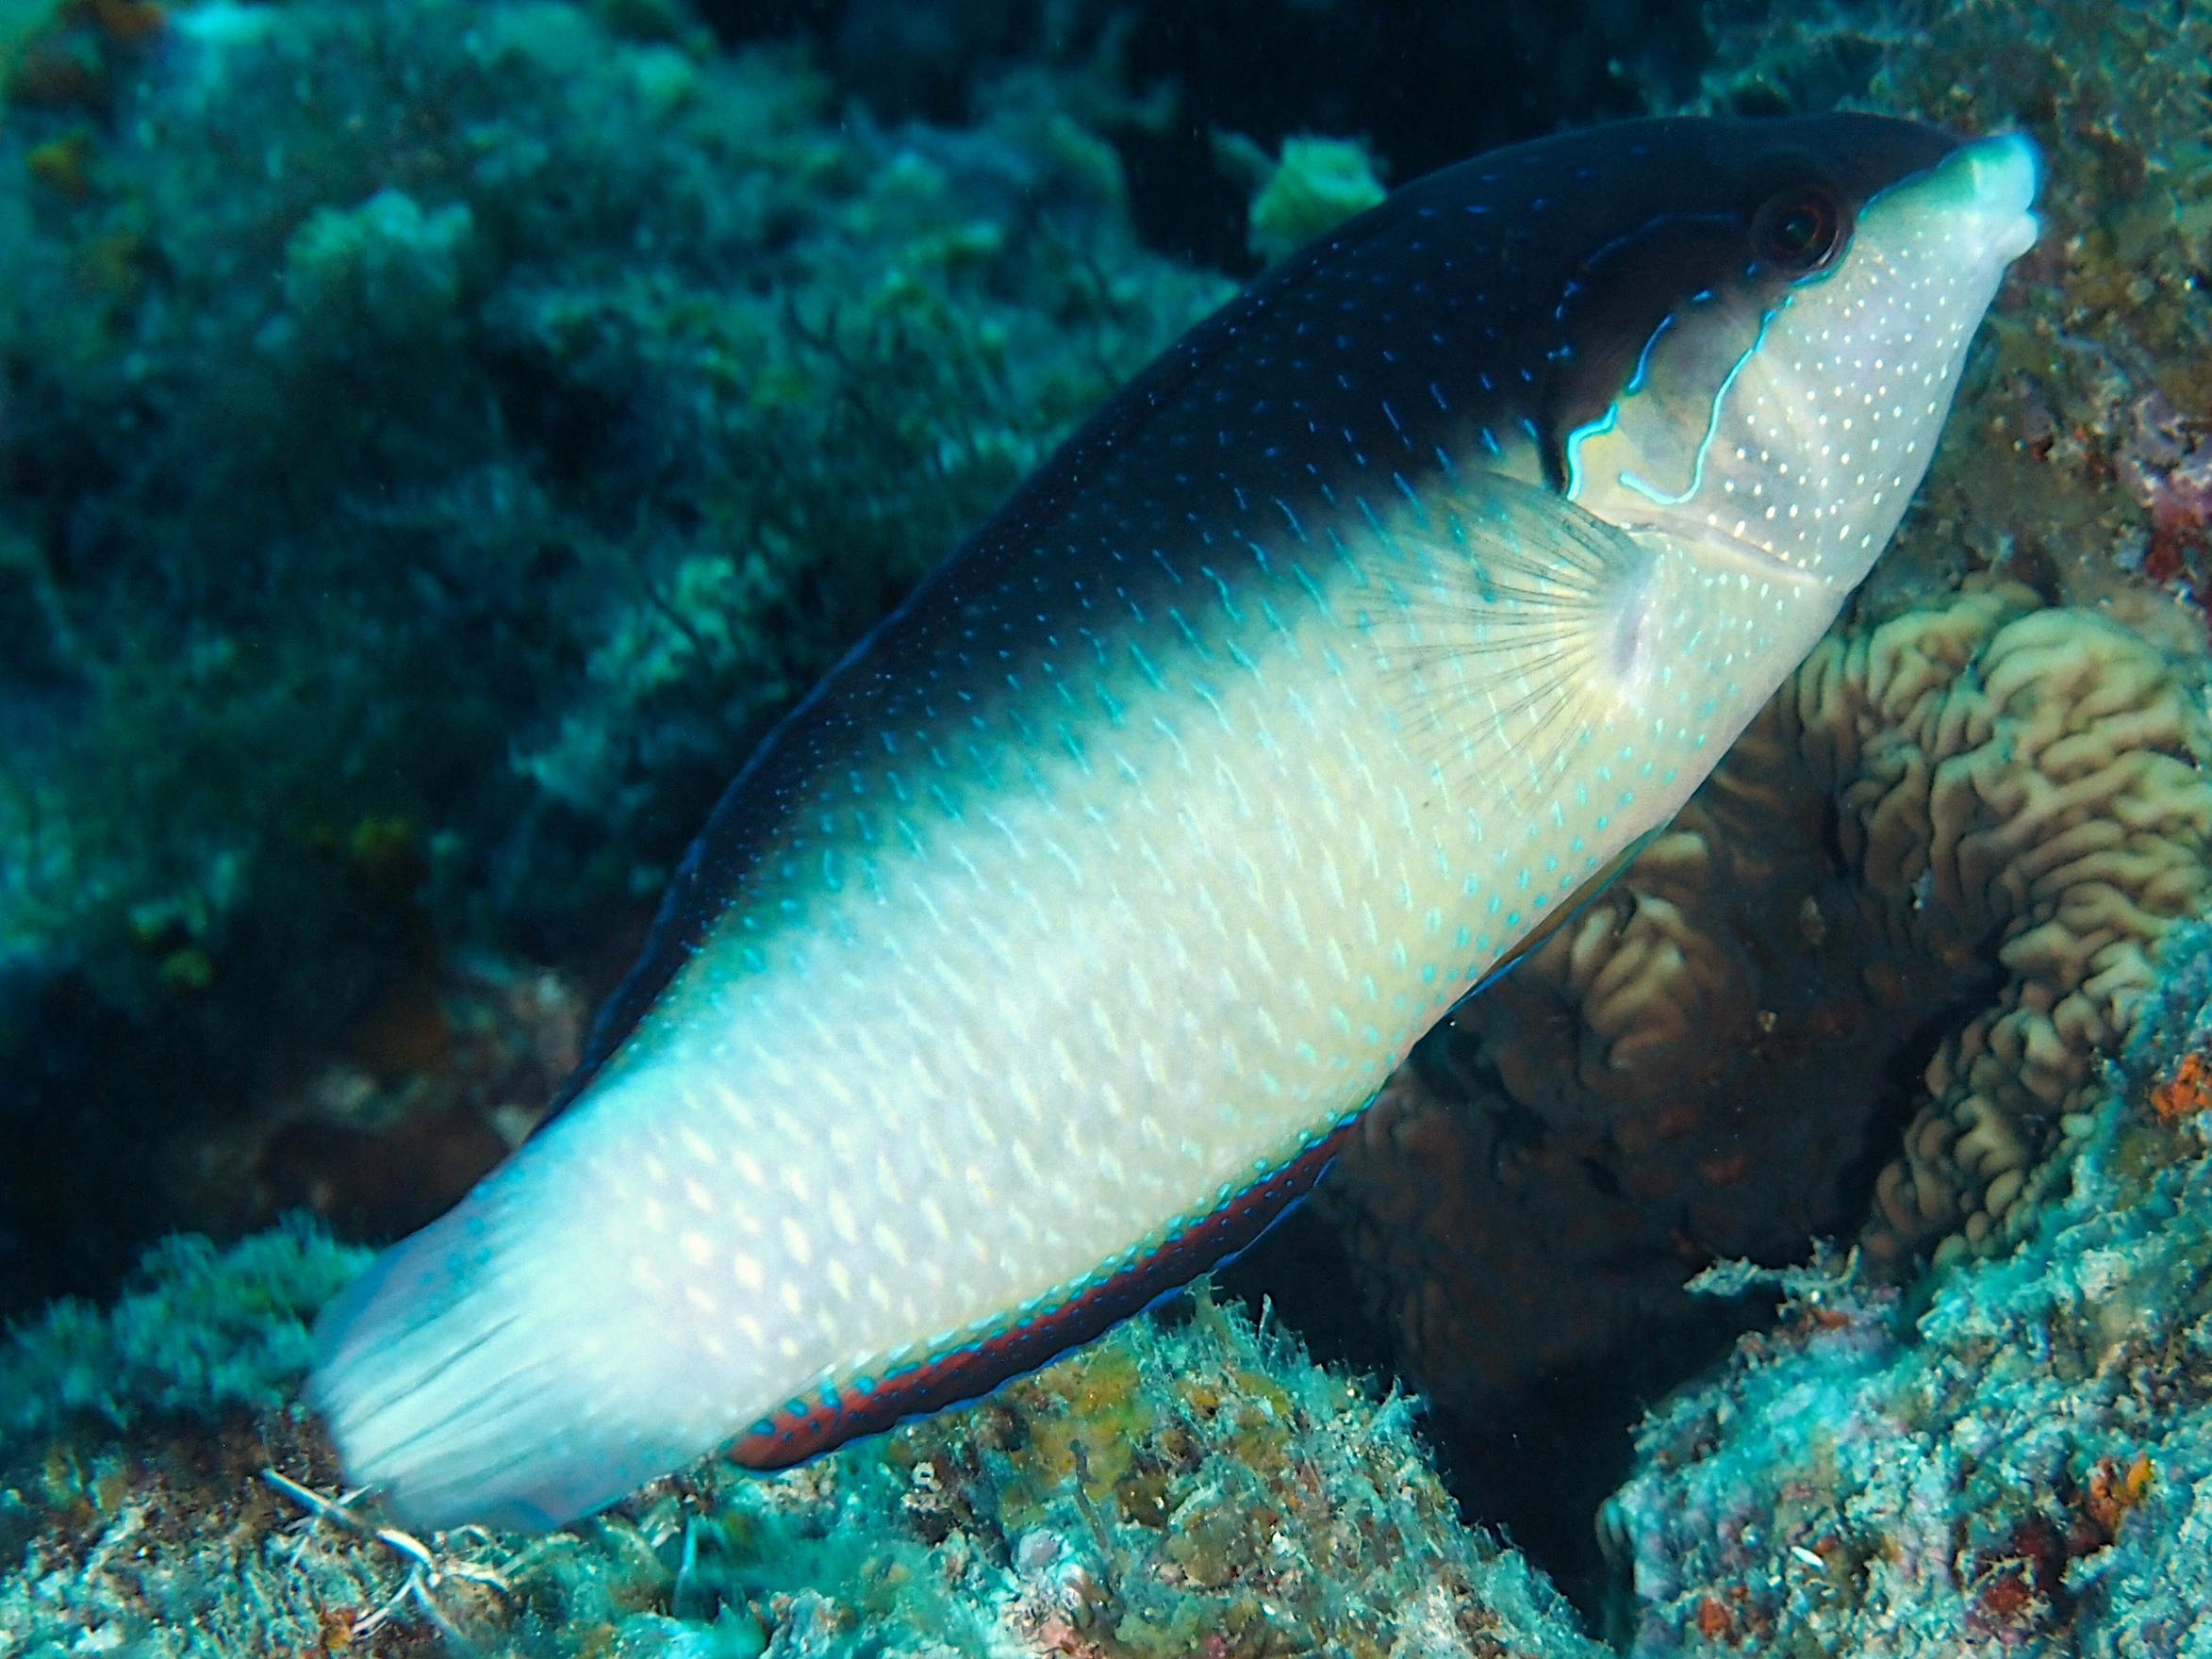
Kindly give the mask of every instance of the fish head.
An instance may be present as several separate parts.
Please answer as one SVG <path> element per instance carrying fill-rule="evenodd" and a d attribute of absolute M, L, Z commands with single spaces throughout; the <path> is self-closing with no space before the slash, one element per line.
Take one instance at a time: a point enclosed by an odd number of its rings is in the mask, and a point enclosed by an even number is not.
<path fill-rule="evenodd" d="M 1920 124 L 1869 116 L 1827 116 L 1808 121 L 1676 129 L 1702 146 L 1703 193 L 1596 246 L 1568 280 L 1545 393 L 1556 485 L 1599 518 L 1774 574 L 1792 573 L 1841 594 L 1860 581 L 1892 533 L 1936 447 L 1973 336 L 2008 265 L 2035 241 L 2036 151 L 2018 134 L 1964 141 Z"/>

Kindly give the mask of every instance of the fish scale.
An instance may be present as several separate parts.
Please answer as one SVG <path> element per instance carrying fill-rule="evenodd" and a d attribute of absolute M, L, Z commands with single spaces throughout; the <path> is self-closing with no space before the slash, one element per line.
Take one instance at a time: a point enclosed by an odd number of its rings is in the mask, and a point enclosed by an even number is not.
<path fill-rule="evenodd" d="M 716 1446 L 768 1466 L 981 1388 L 1081 1338 L 1241 1240 L 1299 1190 L 1422 1031 L 1675 810 L 1830 619 L 1872 551 L 1757 537 L 1728 517 L 1736 491 L 1788 492 L 1879 547 L 1919 467 L 1897 459 L 1888 504 L 1805 491 L 1837 471 L 1822 423 L 1864 389 L 1819 342 L 1844 325 L 1868 351 L 1927 316 L 1940 338 L 1921 367 L 1946 405 L 1966 337 L 2024 234 L 2034 167 L 2017 140 L 1967 146 L 1907 123 L 1842 117 L 1771 124 L 1648 123 L 1571 136 L 1436 174 L 1279 269 L 1141 376 L 810 696 L 739 775 L 674 882 L 644 960 L 611 1003 L 548 1125 L 446 1217 L 393 1250 L 327 1316 L 314 1388 L 351 1470 L 420 1521 L 559 1522 Z M 1778 190 L 1850 205 L 1858 227 L 1817 271 L 1742 251 Z M 1896 404 L 1895 437 L 1923 458 L 1940 419 Z M 1674 265 L 1638 279 L 1621 253 L 1647 242 Z M 1649 483 L 1692 455 L 1687 489 Z"/>

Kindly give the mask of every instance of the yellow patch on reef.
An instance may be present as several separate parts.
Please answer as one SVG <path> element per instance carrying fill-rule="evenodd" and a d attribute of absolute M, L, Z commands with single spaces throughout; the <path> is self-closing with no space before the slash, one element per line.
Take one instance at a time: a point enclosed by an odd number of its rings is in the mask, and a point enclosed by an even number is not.
<path fill-rule="evenodd" d="M 1168 1370 L 1145 1364 L 1143 1343 L 1111 1339 L 1070 1352 L 1042 1370 L 1010 1383 L 985 1400 L 935 1420 L 939 1425 L 966 1421 L 971 1442 L 1005 1454 L 996 1491 L 1000 1522 L 1010 1534 L 1049 1523 L 1051 1506 L 1077 1487 L 1109 1525 L 1124 1522 L 1166 1528 L 1175 1490 L 1199 1458 L 1201 1443 L 1225 1449 L 1236 1464 L 1282 1489 L 1318 1498 L 1318 1474 L 1284 1455 L 1295 1427 L 1312 1415 L 1281 1383 L 1242 1357 L 1250 1343 L 1236 1337 L 1229 1317 L 1201 1284 L 1192 1297 L 1191 1324 L 1214 1341 L 1196 1351 L 1208 1358 Z M 1210 1584 L 1225 1557 L 1219 1537 L 1170 1539 L 1164 1548 L 1195 1583 Z M 885 1451 L 894 1465 L 908 1469 L 941 1457 L 931 1423 L 921 1423 L 893 1437 Z M 1345 1404 L 1360 1398 L 1357 1386 L 1345 1381 Z M 1235 1530 L 1247 1531 L 1254 1518 L 1246 1516 Z"/>
<path fill-rule="evenodd" d="M 25 154 L 25 164 L 31 175 L 74 201 L 86 201 L 93 193 L 91 175 L 91 138 L 88 131 L 79 129 L 37 146 Z"/>
<path fill-rule="evenodd" d="M 1003 1495 L 1008 1516 L 1040 1520 L 1045 1505 L 1067 1481 L 1078 1478 L 1094 1501 L 1109 1493 L 1131 1473 L 1131 1457 L 1149 1412 L 1145 1405 L 1135 1345 L 1127 1343 L 1089 1347 L 1009 1388 L 1029 1420 L 1029 1441 L 1022 1454 L 1015 1460 L 1015 1478 Z"/>

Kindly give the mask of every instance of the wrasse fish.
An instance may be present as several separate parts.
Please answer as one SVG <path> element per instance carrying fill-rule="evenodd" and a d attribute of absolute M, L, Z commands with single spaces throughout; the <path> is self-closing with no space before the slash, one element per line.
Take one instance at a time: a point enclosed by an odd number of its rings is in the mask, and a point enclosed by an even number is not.
<path fill-rule="evenodd" d="M 449 1214 L 394 1247 L 324 1316 L 312 1389 L 350 1471 L 417 1524 L 556 1525 L 720 1445 L 741 1463 L 772 1468 L 991 1386 L 1090 1336 L 1246 1239 L 1305 1184 L 1420 1034 L 1673 814 L 1832 619 L 1890 535 L 1929 459 L 1972 337 L 2008 263 L 2034 241 L 2035 153 L 2017 136 L 1965 142 L 1911 123 L 1838 114 L 1763 123 L 1664 119 L 1576 132 L 1483 156 L 1414 183 L 1271 271 L 1144 371 L 821 683 L 749 761 L 673 880 L 645 955 L 608 1006 L 553 1117 Z"/>

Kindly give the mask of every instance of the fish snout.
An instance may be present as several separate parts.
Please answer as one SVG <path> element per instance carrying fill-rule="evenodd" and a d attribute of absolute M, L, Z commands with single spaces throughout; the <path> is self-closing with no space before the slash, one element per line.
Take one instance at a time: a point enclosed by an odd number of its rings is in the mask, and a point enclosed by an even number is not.
<path fill-rule="evenodd" d="M 1940 171 L 1959 174 L 1961 189 L 1960 212 L 1971 231 L 1960 238 L 1971 247 L 1976 263 L 2006 265 L 2029 250 L 2039 236 L 2040 225 L 2031 209 L 2040 182 L 2041 165 L 2039 148 L 2025 134 L 2008 132 L 1969 141 L 1943 163 Z"/>

